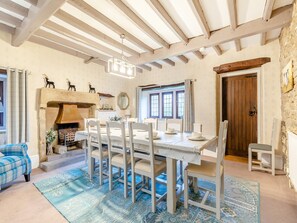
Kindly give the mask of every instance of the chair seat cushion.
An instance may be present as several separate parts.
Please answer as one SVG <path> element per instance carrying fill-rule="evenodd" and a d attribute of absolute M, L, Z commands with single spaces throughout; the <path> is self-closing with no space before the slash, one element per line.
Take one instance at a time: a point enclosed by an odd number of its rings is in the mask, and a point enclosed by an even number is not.
<path fill-rule="evenodd" d="M 201 165 L 191 164 L 188 165 L 186 169 L 190 173 L 198 174 L 206 176 L 215 177 L 216 175 L 216 163 L 212 162 L 210 162 L 202 160 L 201 163 Z M 221 168 L 221 174 L 223 170 L 223 169 L 222 165 Z"/>
<path fill-rule="evenodd" d="M 99 149 L 96 149 L 91 152 L 91 157 L 95 157 L 95 158 L 99 159 L 100 155 Z M 107 158 L 108 156 L 108 150 L 103 150 L 102 153 L 102 158 Z"/>
<path fill-rule="evenodd" d="M 141 171 L 149 173 L 151 173 L 151 165 L 149 161 L 145 160 L 141 160 L 137 162 L 136 161 L 135 168 L 136 173 L 137 171 Z M 165 170 L 166 166 L 166 161 L 164 160 L 155 160 L 155 173 L 158 173 L 162 171 L 163 170 Z"/>
<path fill-rule="evenodd" d="M 123 154 L 119 154 L 114 156 L 111 158 L 111 164 L 113 165 L 120 166 L 118 165 L 123 166 L 124 164 L 124 158 Z M 131 162 L 131 158 L 128 154 L 127 156 L 127 164 L 130 164 Z"/>
<path fill-rule="evenodd" d="M 272 146 L 271 145 L 263 144 L 251 143 L 250 145 L 249 143 L 249 148 L 259 150 L 266 151 L 270 151 L 272 150 Z"/>
<path fill-rule="evenodd" d="M 13 169 L 26 164 L 26 162 L 24 158 L 19 156 L 5 156 L 0 158 L 0 174 L 7 172 Z"/>

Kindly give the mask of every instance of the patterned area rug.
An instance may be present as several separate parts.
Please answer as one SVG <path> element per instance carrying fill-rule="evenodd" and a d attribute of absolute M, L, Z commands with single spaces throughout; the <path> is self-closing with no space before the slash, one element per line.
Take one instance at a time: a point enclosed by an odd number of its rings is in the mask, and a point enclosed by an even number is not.
<path fill-rule="evenodd" d="M 145 222 L 149 223 L 156 222 L 215 222 L 238 222 L 247 223 L 260 222 L 259 205 L 259 183 L 248 181 L 228 176 L 225 177 L 225 199 L 221 204 L 221 221 L 217 220 L 214 213 L 189 205 L 189 210 L 183 209 L 183 196 L 177 205 L 177 210 L 175 214 L 169 214 L 166 210 L 166 201 L 157 204 L 157 213 L 151 213 L 151 202 L 150 195 L 143 193 L 139 193 L 135 205 L 131 201 L 131 193 L 126 200 L 123 196 L 123 186 L 119 183 L 114 184 L 114 190 L 109 193 L 107 180 L 103 186 L 98 186 L 98 178 L 95 174 L 94 180 L 90 181 L 85 168 L 76 168 L 51 178 L 35 183 L 36 187 L 49 201 L 69 222 L 84 223 L 99 222 L 97 223 L 109 222 Z M 206 181 L 199 181 L 199 186 L 210 189 L 215 189 L 215 185 Z M 196 195 L 193 191 L 189 194 L 192 199 L 200 200 L 204 193 L 201 189 Z M 208 198 L 207 203 L 215 206 L 215 198 L 213 193 Z M 162 191 L 166 190 L 165 185 L 157 185 L 157 191 Z"/>

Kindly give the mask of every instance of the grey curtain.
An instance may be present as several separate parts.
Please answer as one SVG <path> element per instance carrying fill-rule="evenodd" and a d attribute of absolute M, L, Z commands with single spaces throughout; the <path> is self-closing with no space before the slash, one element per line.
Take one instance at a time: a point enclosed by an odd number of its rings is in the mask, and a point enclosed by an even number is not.
<path fill-rule="evenodd" d="M 195 119 L 194 102 L 194 95 L 193 84 L 192 80 L 188 79 L 186 80 L 185 81 L 185 94 L 184 113 L 184 118 L 183 116 L 184 122 L 184 131 L 188 132 L 193 131 L 193 124 Z"/>
<path fill-rule="evenodd" d="M 7 123 L 6 127 L 7 131 L 7 143 L 13 143 L 28 142 L 29 138 L 28 103 L 28 76 L 27 71 L 24 71 L 16 69 L 12 69 L 8 68 L 7 71 L 7 92 L 6 105 Z"/>
<path fill-rule="evenodd" d="M 142 120 L 141 113 L 141 99 L 142 89 L 141 87 L 137 87 L 136 90 L 136 117 L 137 117 L 139 122 L 143 121 Z"/>

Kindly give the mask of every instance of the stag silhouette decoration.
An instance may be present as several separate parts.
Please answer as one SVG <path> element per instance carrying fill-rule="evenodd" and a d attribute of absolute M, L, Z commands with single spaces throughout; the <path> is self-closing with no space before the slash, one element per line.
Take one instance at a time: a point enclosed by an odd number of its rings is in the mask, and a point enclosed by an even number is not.
<path fill-rule="evenodd" d="M 71 84 L 70 80 L 68 79 L 66 79 L 68 84 L 68 91 L 73 91 L 71 90 L 76 91 L 76 89 L 75 85 Z"/>
<path fill-rule="evenodd" d="M 89 81 L 89 93 L 96 93 L 95 87 L 92 87 L 91 83 Z"/>
<path fill-rule="evenodd" d="M 49 79 L 47 75 L 45 74 L 43 74 L 45 83 L 45 87 L 48 88 L 46 87 L 50 88 L 52 86 L 54 89 L 55 87 L 55 85 L 53 81 L 49 81 Z"/>

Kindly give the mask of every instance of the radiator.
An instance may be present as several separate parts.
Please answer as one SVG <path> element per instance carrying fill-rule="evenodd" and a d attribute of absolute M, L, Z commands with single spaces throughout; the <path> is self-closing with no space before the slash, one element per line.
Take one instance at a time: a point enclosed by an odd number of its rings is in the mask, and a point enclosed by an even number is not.
<path fill-rule="evenodd" d="M 288 148 L 289 166 L 289 177 L 292 185 L 297 191 L 297 135 L 289 131 L 288 132 Z"/>

